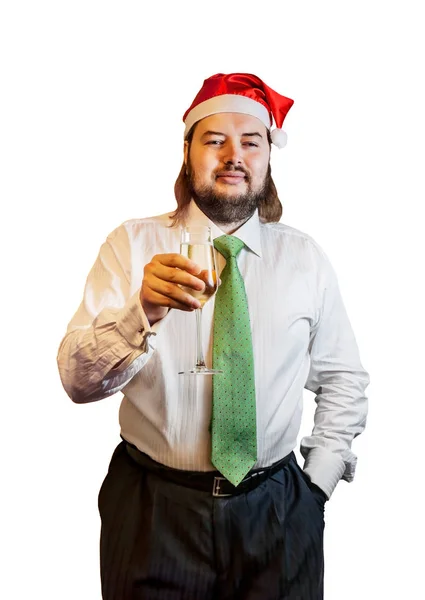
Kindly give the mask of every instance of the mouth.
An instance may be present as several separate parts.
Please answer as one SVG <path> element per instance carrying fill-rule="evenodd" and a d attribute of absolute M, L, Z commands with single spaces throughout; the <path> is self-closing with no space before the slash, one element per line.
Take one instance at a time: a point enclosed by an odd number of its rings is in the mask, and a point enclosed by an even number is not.
<path fill-rule="evenodd" d="M 224 183 L 231 185 L 236 185 L 247 180 L 246 176 L 243 172 L 237 171 L 225 171 L 217 173 L 216 177 L 216 181 Z"/>

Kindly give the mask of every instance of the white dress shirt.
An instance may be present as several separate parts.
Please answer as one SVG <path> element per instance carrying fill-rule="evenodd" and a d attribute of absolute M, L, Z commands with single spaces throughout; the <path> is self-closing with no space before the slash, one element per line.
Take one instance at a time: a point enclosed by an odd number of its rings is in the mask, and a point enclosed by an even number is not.
<path fill-rule="evenodd" d="M 304 388 L 315 393 L 317 405 L 312 434 L 302 439 L 300 451 L 305 459 L 304 471 L 330 497 L 339 479 L 353 480 L 356 458 L 351 449 L 352 439 L 364 430 L 367 410 L 366 390 L 370 378 L 362 366 L 355 338 L 342 301 L 335 273 L 325 253 L 309 235 L 282 223 L 262 224 L 256 214 L 233 234 L 246 243 L 238 257 L 238 265 L 246 286 L 252 331 L 255 371 L 257 415 L 257 467 L 269 466 L 292 451 L 296 446 L 302 414 Z M 129 220 L 113 231 L 102 246 L 97 259 L 87 278 L 83 301 L 69 324 L 58 354 L 58 365 L 64 389 L 73 401 L 81 403 L 99 400 L 121 391 L 124 395 L 119 412 L 121 435 L 155 460 L 172 468 L 205 471 L 214 469 L 210 459 L 210 427 L 212 395 L 211 376 L 189 376 L 177 374 L 195 365 L 195 314 L 174 309 L 151 327 L 138 298 L 144 267 L 155 254 L 179 252 L 180 227 L 171 227 L 168 214 L 150 218 Z M 214 297 L 203 307 L 203 340 L 206 363 L 211 367 Z M 191 202 L 186 224 L 209 224 L 214 238 L 224 234 Z M 217 269 L 220 274 L 226 260 L 217 252 Z"/>

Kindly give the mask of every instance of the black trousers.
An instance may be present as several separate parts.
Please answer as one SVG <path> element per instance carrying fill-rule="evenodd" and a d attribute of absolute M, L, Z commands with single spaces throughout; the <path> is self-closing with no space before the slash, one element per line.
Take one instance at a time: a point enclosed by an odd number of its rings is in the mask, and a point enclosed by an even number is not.
<path fill-rule="evenodd" d="M 143 468 L 128 455 L 125 443 L 121 442 L 113 454 L 107 475 L 99 492 L 99 509 L 101 520 L 100 556 L 102 597 L 107 600 L 323 600 L 323 556 L 324 502 L 314 491 L 293 456 L 282 469 L 250 492 L 217 499 L 212 494 L 172 483 Z"/>

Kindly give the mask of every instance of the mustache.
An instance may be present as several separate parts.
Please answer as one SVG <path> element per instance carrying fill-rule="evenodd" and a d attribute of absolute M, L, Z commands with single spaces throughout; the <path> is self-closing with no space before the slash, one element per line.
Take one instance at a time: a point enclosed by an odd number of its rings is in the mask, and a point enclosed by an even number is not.
<path fill-rule="evenodd" d="M 224 165 L 224 167 L 215 171 L 214 172 L 214 176 L 216 177 L 224 172 L 227 173 L 234 172 L 238 172 L 243 173 L 248 180 L 250 179 L 249 173 L 241 166 L 237 165 Z"/>

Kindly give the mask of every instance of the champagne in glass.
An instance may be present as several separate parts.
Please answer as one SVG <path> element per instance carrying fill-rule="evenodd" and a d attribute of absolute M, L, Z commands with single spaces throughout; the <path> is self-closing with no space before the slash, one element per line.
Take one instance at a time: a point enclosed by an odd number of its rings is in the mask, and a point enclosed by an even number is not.
<path fill-rule="evenodd" d="M 202 348 L 202 309 L 205 304 L 215 293 L 217 289 L 217 279 L 215 259 L 215 252 L 211 235 L 211 228 L 206 226 L 195 226 L 182 228 L 181 239 L 180 253 L 184 256 L 195 262 L 201 268 L 201 272 L 197 275 L 205 284 L 205 288 L 202 292 L 186 286 L 181 286 L 183 290 L 190 294 L 199 300 L 202 308 L 196 309 L 196 324 L 197 328 L 196 345 L 196 365 L 188 373 L 193 374 L 212 374 L 221 373 L 222 371 L 207 368 L 204 358 Z M 184 371 L 178 374 L 187 374 Z"/>

